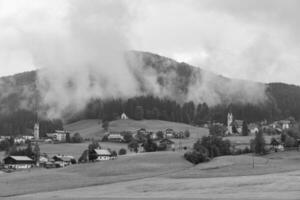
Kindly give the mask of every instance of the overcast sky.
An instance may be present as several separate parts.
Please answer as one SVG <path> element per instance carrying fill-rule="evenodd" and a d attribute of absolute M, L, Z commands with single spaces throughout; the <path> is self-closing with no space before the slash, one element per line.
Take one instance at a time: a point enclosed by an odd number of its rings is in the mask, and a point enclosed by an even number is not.
<path fill-rule="evenodd" d="M 114 3 L 113 8 L 108 11 L 113 13 L 114 19 L 119 17 L 122 23 L 117 23 L 116 26 L 125 25 L 122 29 L 126 43 L 126 48 L 153 52 L 209 70 L 228 77 L 266 82 L 280 81 L 300 85 L 300 11 L 300 1 L 295 0 L 174 0 L 127 0 Z M 70 16 L 70 11 L 73 0 L 0 0 L 0 76 L 36 69 L 43 66 L 36 66 L 35 57 L 31 47 L 36 46 L 34 39 L 27 39 L 38 37 L 38 41 L 58 38 L 62 35 L 67 35 L 67 18 L 71 17 L 79 22 L 84 19 L 84 15 L 80 17 Z M 90 27 L 101 26 L 105 29 L 106 22 L 112 20 L 106 15 L 100 23 L 90 23 Z M 82 3 L 93 5 L 94 0 L 82 0 Z M 102 11 L 107 12 L 105 6 Z M 106 40 L 100 36 L 99 40 Z M 96 9 L 101 11 L 101 7 Z"/>

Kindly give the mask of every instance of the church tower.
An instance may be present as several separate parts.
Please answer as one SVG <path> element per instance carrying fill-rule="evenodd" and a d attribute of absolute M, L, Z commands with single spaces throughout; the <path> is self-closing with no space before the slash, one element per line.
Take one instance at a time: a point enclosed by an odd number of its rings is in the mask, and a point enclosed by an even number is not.
<path fill-rule="evenodd" d="M 34 125 L 34 136 L 35 140 L 39 140 L 39 124 L 37 121 Z"/>
<path fill-rule="evenodd" d="M 233 134 L 232 127 L 233 119 L 233 115 L 230 111 L 227 116 L 227 128 L 228 132 L 227 130 L 228 135 L 232 135 Z"/>

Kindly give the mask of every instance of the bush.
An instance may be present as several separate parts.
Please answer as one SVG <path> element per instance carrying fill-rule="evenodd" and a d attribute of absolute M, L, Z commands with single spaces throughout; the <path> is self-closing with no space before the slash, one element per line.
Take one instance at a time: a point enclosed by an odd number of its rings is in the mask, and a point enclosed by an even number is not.
<path fill-rule="evenodd" d="M 209 159 L 206 153 L 201 152 L 194 150 L 192 151 L 190 151 L 184 154 L 185 159 L 192 163 L 196 165 L 197 164 L 204 162 L 209 161 Z"/>
<path fill-rule="evenodd" d="M 120 149 L 118 154 L 121 155 L 126 155 L 127 153 L 126 149 L 122 148 Z"/>
<path fill-rule="evenodd" d="M 83 141 L 83 139 L 79 133 L 75 133 L 73 137 L 71 139 L 72 143 L 82 143 Z"/>
<path fill-rule="evenodd" d="M 294 138 L 287 135 L 285 139 L 284 145 L 286 146 L 284 147 L 293 147 L 297 146 L 297 142 Z"/>
<path fill-rule="evenodd" d="M 184 135 L 184 137 L 189 138 L 190 136 L 190 134 L 189 130 L 185 130 Z"/>
<path fill-rule="evenodd" d="M 137 153 L 138 151 L 139 145 L 137 141 L 136 140 L 132 140 L 128 145 L 128 149 L 129 147 L 130 151 L 133 151 Z"/>

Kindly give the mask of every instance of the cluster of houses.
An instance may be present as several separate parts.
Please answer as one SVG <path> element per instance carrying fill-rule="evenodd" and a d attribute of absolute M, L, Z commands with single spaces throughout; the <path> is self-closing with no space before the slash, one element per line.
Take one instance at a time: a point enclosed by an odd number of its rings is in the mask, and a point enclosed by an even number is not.
<path fill-rule="evenodd" d="M 58 154 L 51 157 L 50 157 L 45 154 L 44 154 L 39 157 L 38 162 L 34 161 L 33 159 L 27 156 L 15 156 L 11 155 L 4 158 L 2 163 L 3 169 L 7 170 L 14 169 L 12 170 L 25 169 L 29 169 L 34 167 L 51 168 L 58 168 L 65 167 L 78 163 L 76 159 L 73 156 L 69 155 L 64 155 Z M 95 161 L 103 161 L 116 159 L 116 156 L 112 154 L 109 150 L 105 149 L 94 149 L 93 152 L 96 157 Z"/>
<path fill-rule="evenodd" d="M 6 140 L 14 139 L 14 144 L 25 144 L 27 141 L 36 142 L 36 141 L 49 143 L 62 142 L 66 142 L 66 138 L 68 133 L 69 132 L 61 130 L 57 130 L 52 133 L 46 133 L 46 137 L 40 138 L 39 136 L 38 138 L 32 134 L 22 135 L 15 136 L 5 135 L 1 135 L 0 138 L 0 142 Z"/>
<path fill-rule="evenodd" d="M 289 119 L 285 120 L 282 120 L 276 121 L 270 124 L 269 124 L 265 121 L 258 123 L 253 123 L 247 124 L 249 135 L 254 135 L 258 132 L 260 127 L 265 133 L 271 133 L 276 134 L 274 133 L 280 134 L 285 130 L 289 129 L 290 128 L 294 125 L 293 120 Z M 243 123 L 245 122 L 242 120 L 234 119 L 233 115 L 232 113 L 228 113 L 227 118 L 227 125 L 225 134 L 226 136 L 235 135 L 242 135 Z"/>
<path fill-rule="evenodd" d="M 149 136 L 151 139 L 156 140 L 162 139 L 181 138 L 185 138 L 190 136 L 183 131 L 177 132 L 172 129 L 169 128 L 164 131 L 156 131 L 158 132 L 152 131 L 147 131 L 146 129 L 142 128 L 138 130 L 135 133 L 123 131 L 124 132 L 113 132 L 111 131 L 106 133 L 107 139 L 110 142 L 125 142 L 124 135 L 129 133 L 132 137 L 137 139 L 139 135 L 145 136 Z"/>

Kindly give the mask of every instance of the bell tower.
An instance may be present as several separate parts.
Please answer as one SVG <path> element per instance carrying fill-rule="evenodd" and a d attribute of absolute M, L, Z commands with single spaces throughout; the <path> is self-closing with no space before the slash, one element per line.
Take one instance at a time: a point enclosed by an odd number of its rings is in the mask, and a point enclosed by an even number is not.
<path fill-rule="evenodd" d="M 227 116 L 227 125 L 228 135 L 231 135 L 233 133 L 232 130 L 233 116 L 233 115 L 230 111 Z"/>

